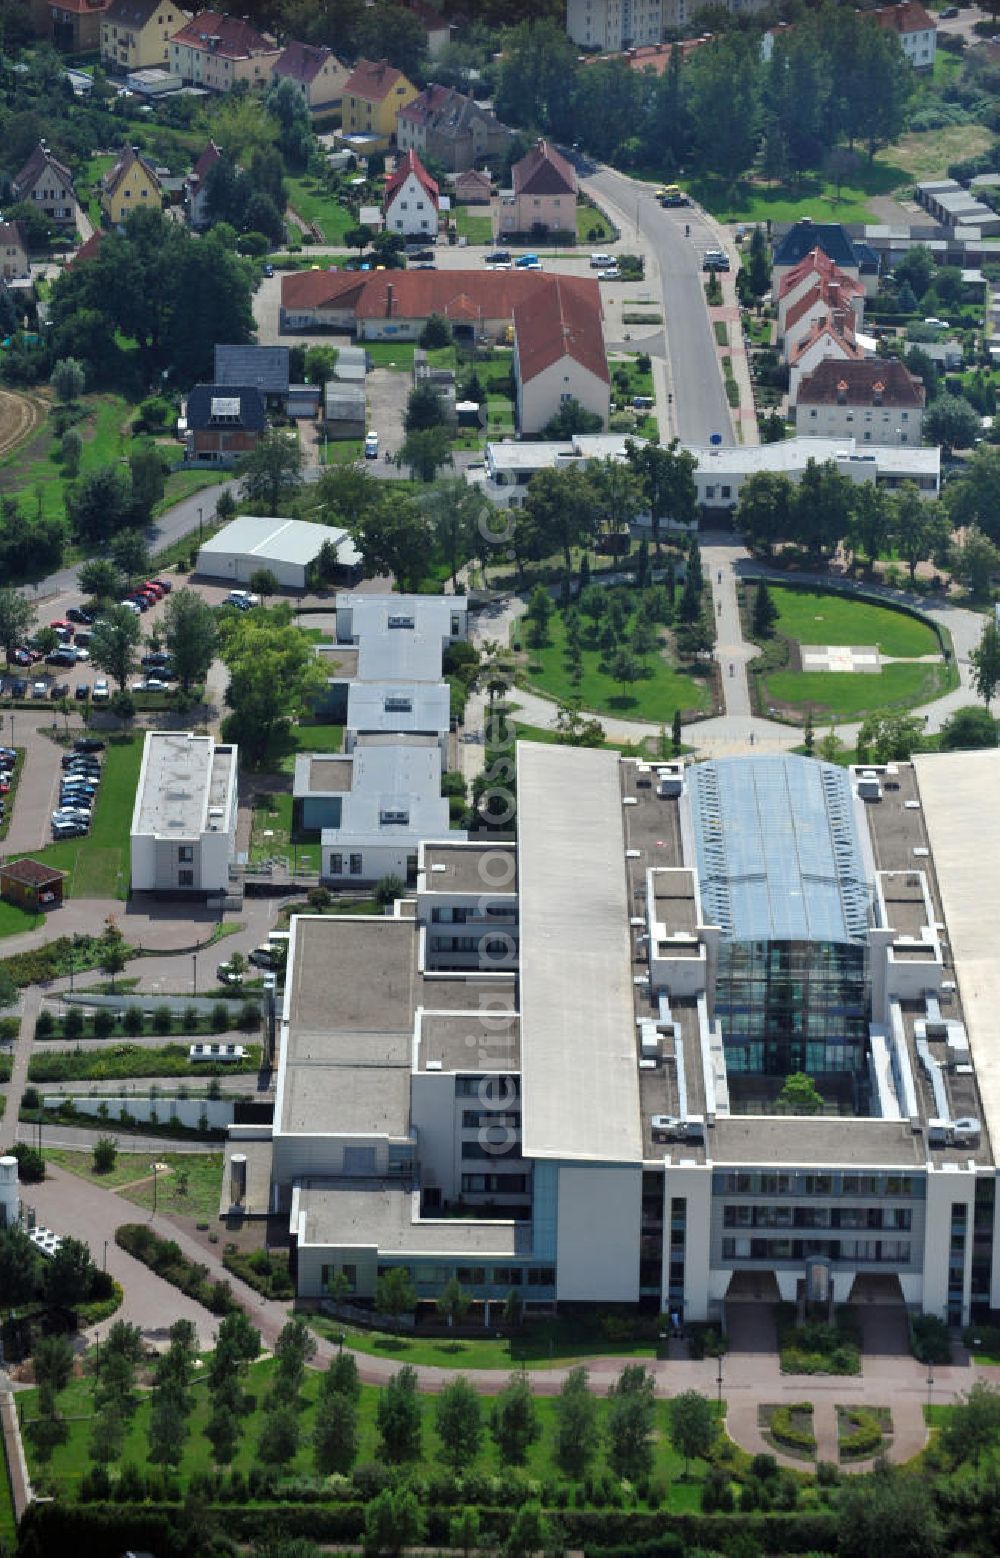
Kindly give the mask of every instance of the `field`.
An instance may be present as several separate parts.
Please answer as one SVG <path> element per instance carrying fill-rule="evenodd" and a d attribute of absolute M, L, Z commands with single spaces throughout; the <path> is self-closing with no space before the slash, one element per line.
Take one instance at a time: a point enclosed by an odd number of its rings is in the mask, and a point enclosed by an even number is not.
<path fill-rule="evenodd" d="M 92 1381 L 78 1378 L 59 1394 L 59 1406 L 68 1423 L 69 1439 L 54 1452 L 47 1466 L 38 1463 L 29 1434 L 24 1436 L 29 1469 L 37 1491 L 70 1496 L 90 1463 L 88 1448 L 93 1407 Z M 667 1484 L 667 1508 L 675 1514 L 700 1508 L 700 1485 L 707 1469 L 704 1462 L 692 1461 L 689 1480 L 680 1480 L 684 1465 L 665 1434 L 665 1408 L 658 1402 L 654 1451 L 654 1476 Z M 249 1387 L 257 1408 L 243 1420 L 233 1467 L 246 1475 L 257 1462 L 256 1448 L 265 1417 L 262 1407 L 275 1370 L 271 1359 L 251 1366 Z M 211 1448 L 203 1432 L 209 1416 L 209 1392 L 200 1381 L 194 1386 L 194 1409 L 189 1420 L 191 1429 L 178 1472 L 183 1485 L 197 1472 L 210 1472 L 213 1466 Z M 543 1434 L 530 1449 L 526 1470 L 529 1478 L 558 1480 L 559 1474 L 552 1457 L 556 1408 L 552 1399 L 536 1399 L 535 1406 Z M 126 1432 L 120 1463 L 147 1464 L 149 1397 L 144 1391 Z M 309 1444 L 319 1373 L 309 1370 L 303 1391 L 302 1446 L 287 1471 L 292 1476 L 307 1476 L 313 1471 Z M 378 1439 L 375 1417 L 379 1391 L 363 1385 L 359 1409 L 360 1464 L 378 1459 Z M 423 1438 L 421 1458 L 413 1465 L 414 1472 L 428 1477 L 441 1469 L 431 1403 L 423 1397 Z M 483 1445 L 474 1468 L 487 1475 L 501 1472 L 497 1451 L 488 1434 L 484 1434 Z M 37 1412 L 37 1390 L 18 1392 L 17 1403 L 22 1424 Z M 603 1423 L 608 1408 L 602 1399 L 598 1403 L 598 1423 Z M 599 1457 L 595 1471 L 603 1471 Z"/>
<path fill-rule="evenodd" d="M 602 655 L 598 649 L 587 647 L 588 635 L 584 635 L 582 680 L 577 684 L 572 681 L 566 661 L 565 632 L 561 615 L 554 613 L 549 625 L 549 644 L 544 648 L 526 650 L 526 683 L 540 692 L 560 702 L 579 697 L 585 710 L 644 719 L 659 724 L 670 722 L 676 709 L 686 712 L 700 711 L 708 707 L 710 699 L 708 688 L 703 682 L 668 665 L 662 655 L 654 653 L 645 658 L 650 675 L 623 687 L 601 668 Z"/>
<path fill-rule="evenodd" d="M 583 243 L 613 241 L 615 237 L 614 230 L 601 211 L 581 202 L 577 204 L 576 219 L 576 227 L 578 240 Z"/>
<path fill-rule="evenodd" d="M 39 399 L 18 391 L 4 389 L 0 391 L 0 460 L 4 459 L 40 428 L 47 413 L 47 406 Z"/>
<path fill-rule="evenodd" d="M 776 631 L 800 644 L 837 645 L 877 645 L 885 656 L 909 658 L 941 653 L 939 642 L 933 627 L 913 616 L 861 600 L 842 598 L 827 592 L 816 592 L 773 586 L 769 591 L 779 614 Z"/>
<path fill-rule="evenodd" d="M 32 854 L 32 858 L 68 873 L 65 896 L 124 899 L 128 896 L 130 825 L 143 747 L 140 736 L 111 738 L 106 749 L 90 834 L 81 838 L 54 843 Z"/>
<path fill-rule="evenodd" d="M 862 719 L 873 713 L 897 711 L 928 703 L 948 692 L 956 680 L 948 667 L 937 664 L 896 664 L 886 666 L 877 674 L 777 671 L 765 678 L 763 690 L 766 713 L 768 704 L 811 709 L 815 717 L 848 720 Z"/>
<path fill-rule="evenodd" d="M 288 179 L 289 205 L 306 223 L 315 225 L 323 235 L 323 240 L 329 244 L 343 244 L 348 230 L 356 225 L 355 220 L 350 211 L 326 191 L 321 181 L 309 176 Z"/>
<path fill-rule="evenodd" d="M 157 1162 L 167 1165 L 167 1172 L 157 1175 L 157 1212 L 203 1219 L 216 1217 L 219 1208 L 223 1162 L 223 1153 L 182 1153 L 157 1153 Z M 120 1190 L 124 1199 L 151 1210 L 153 1202 L 153 1187 L 149 1155 L 120 1153 L 113 1169 L 107 1174 L 94 1174 L 92 1154 L 61 1149 L 44 1149 L 45 1160 L 106 1190 Z M 187 1188 L 182 1192 L 178 1190 L 177 1174 L 179 1170 L 187 1174 Z"/>

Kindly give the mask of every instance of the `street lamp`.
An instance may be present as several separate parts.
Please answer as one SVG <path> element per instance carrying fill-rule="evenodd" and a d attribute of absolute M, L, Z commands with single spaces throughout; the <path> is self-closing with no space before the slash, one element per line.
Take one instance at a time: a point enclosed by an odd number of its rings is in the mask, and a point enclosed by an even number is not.
<path fill-rule="evenodd" d="M 95 1348 L 96 1352 L 95 1369 L 95 1380 L 99 1382 L 100 1368 L 100 1340 L 99 1331 L 95 1329 Z"/>
<path fill-rule="evenodd" d="M 152 1167 L 154 1188 L 153 1201 L 152 1216 L 156 1215 L 157 1208 L 158 1172 L 158 1165 L 155 1160 L 150 1167 Z"/>
<path fill-rule="evenodd" d="M 717 1355 L 717 1402 L 719 1415 L 721 1416 L 722 1404 L 722 1386 L 723 1382 L 722 1355 L 721 1353 Z"/>
<path fill-rule="evenodd" d="M 928 1406 L 929 1411 L 932 1404 L 932 1393 L 934 1382 L 933 1365 L 928 1362 L 927 1374 Z"/>
<path fill-rule="evenodd" d="M 107 1259 L 108 1241 L 106 1238 L 104 1242 L 103 1267 L 102 1268 L 105 1274 L 107 1270 Z"/>
<path fill-rule="evenodd" d="M 197 952 L 193 952 L 193 994 L 197 997 Z"/>
<path fill-rule="evenodd" d="M 201 545 L 203 529 L 203 509 L 200 505 L 197 510 L 199 526 L 199 546 Z"/>

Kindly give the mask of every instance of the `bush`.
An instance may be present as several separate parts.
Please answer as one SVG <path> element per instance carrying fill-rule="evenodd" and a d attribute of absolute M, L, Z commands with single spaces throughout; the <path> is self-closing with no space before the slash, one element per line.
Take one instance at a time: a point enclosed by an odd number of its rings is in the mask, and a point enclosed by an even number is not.
<path fill-rule="evenodd" d="M 116 1163 L 118 1150 L 116 1142 L 110 1137 L 103 1136 L 98 1139 L 93 1148 L 93 1168 L 95 1173 L 100 1175 L 110 1173 L 114 1168 Z"/>
<path fill-rule="evenodd" d="M 238 1013 L 236 1024 L 240 1031 L 250 1033 L 258 1031 L 261 1025 L 261 1012 L 259 1004 L 252 1000 L 247 1000 L 241 1006 Z"/>
<path fill-rule="evenodd" d="M 876 1415 L 865 1409 L 844 1410 L 841 1425 L 840 1451 L 842 1459 L 866 1459 L 879 1454 L 883 1443 L 883 1432 Z M 845 1425 L 848 1431 L 843 1432 Z"/>
<path fill-rule="evenodd" d="M 42 1040 L 50 1038 L 54 1032 L 55 1026 L 54 1017 L 50 1011 L 43 1008 L 36 1019 L 34 1034 L 35 1038 Z"/>
<path fill-rule="evenodd" d="M 41 1153 L 23 1143 L 15 1143 L 9 1150 L 9 1154 L 18 1160 L 18 1177 L 21 1183 L 33 1184 L 42 1182 L 46 1176 L 45 1161 Z"/>
<path fill-rule="evenodd" d="M 22 1108 L 26 1110 L 35 1110 L 41 1107 L 41 1096 L 38 1090 L 32 1086 L 28 1086 L 24 1088 L 22 1095 Z"/>
<path fill-rule="evenodd" d="M 789 1449 L 810 1456 L 816 1451 L 816 1440 L 812 1428 L 812 1407 L 808 1402 L 786 1406 L 775 1407 L 771 1413 L 769 1431 L 776 1443 Z M 777 1465 L 773 1456 L 759 1455 L 754 1458 L 754 1463 L 768 1464 L 766 1478 L 756 1471 L 752 1474 L 764 1482 L 777 1474 Z M 806 1428 L 801 1420 L 807 1416 L 810 1427 Z"/>
<path fill-rule="evenodd" d="M 165 1280 L 221 1317 L 239 1308 L 228 1282 L 211 1282 L 207 1266 L 187 1260 L 176 1241 L 163 1239 L 145 1225 L 132 1223 L 119 1226 L 114 1237 L 119 1246 L 149 1267 Z"/>
<path fill-rule="evenodd" d="M 154 1009 L 153 1018 L 153 1028 L 156 1035 L 167 1036 L 172 1032 L 172 1014 L 170 1008 L 166 1005 L 159 1005 Z"/>
<path fill-rule="evenodd" d="M 77 1039 L 83 1034 L 85 1027 L 84 1014 L 78 1006 L 70 1006 L 66 1011 L 63 1026 L 63 1032 L 66 1039 Z"/>
<path fill-rule="evenodd" d="M 210 1020 L 212 1032 L 219 1033 L 227 1031 L 229 1027 L 229 1008 L 225 1002 L 220 1001 L 215 1003 L 212 1008 Z"/>
<path fill-rule="evenodd" d="M 93 1023 L 94 1035 L 98 1038 L 108 1038 L 114 1033 L 116 1020 L 114 1011 L 106 1008 L 101 1008 L 94 1012 Z"/>
<path fill-rule="evenodd" d="M 130 1036 L 139 1036 L 143 1033 L 145 1024 L 143 1011 L 139 1006 L 131 1005 L 123 1012 L 123 1030 Z"/>
<path fill-rule="evenodd" d="M 947 1325 L 935 1315 L 922 1314 L 915 1317 L 911 1323 L 911 1349 L 914 1355 L 921 1363 L 946 1365 L 951 1363 L 951 1340 Z"/>

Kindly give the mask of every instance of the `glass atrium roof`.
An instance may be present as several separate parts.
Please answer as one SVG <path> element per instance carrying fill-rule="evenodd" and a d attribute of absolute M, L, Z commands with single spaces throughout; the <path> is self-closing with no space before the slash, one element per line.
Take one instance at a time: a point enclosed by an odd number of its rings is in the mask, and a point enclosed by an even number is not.
<path fill-rule="evenodd" d="M 725 940 L 803 940 L 861 943 L 867 938 L 869 891 L 858 837 L 850 779 L 844 769 L 804 757 L 788 755 L 722 759 L 692 766 L 688 772 L 703 910 L 707 922 L 721 926 Z"/>

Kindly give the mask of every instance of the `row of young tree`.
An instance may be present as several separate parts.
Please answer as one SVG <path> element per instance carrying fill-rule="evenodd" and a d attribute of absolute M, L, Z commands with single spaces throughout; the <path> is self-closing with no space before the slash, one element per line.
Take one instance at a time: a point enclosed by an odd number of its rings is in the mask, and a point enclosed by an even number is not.
<path fill-rule="evenodd" d="M 755 166 L 766 178 L 780 180 L 830 165 L 831 155 L 861 146 L 870 154 L 902 133 L 913 86 L 913 73 L 895 34 L 862 12 L 826 1 L 798 15 L 794 26 L 775 38 L 769 59 L 762 56 L 764 18 L 718 33 L 683 60 L 675 49 L 663 74 L 636 72 L 625 58 L 585 61 L 558 22 L 524 22 L 505 36 L 496 95 L 497 115 L 513 125 L 534 127 L 620 165 L 716 176 L 732 182 Z"/>

